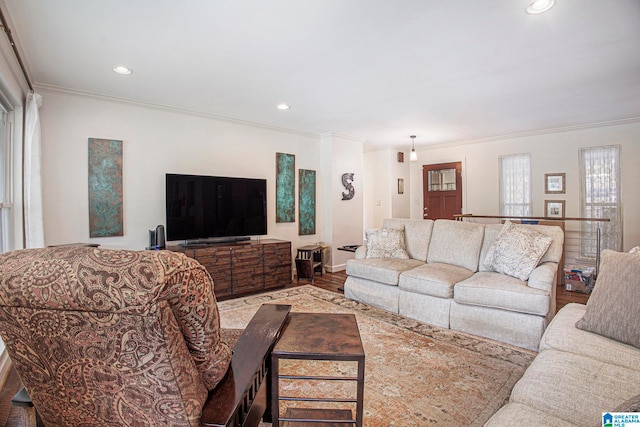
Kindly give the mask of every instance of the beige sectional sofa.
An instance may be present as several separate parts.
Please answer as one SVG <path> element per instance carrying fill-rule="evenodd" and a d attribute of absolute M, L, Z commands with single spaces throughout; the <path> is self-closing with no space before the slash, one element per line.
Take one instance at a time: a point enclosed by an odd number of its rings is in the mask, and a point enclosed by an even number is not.
<path fill-rule="evenodd" d="M 383 308 L 420 321 L 493 339 L 537 351 L 542 334 L 555 313 L 556 272 L 562 255 L 564 236 L 562 229 L 557 226 L 484 224 L 445 220 L 384 219 L 383 229 L 403 229 L 405 249 L 408 257 L 372 257 L 367 245 L 361 246 L 355 254 L 355 258 L 347 262 L 346 271 L 348 276 L 344 285 L 345 297 Z M 489 253 L 495 258 L 496 250 L 494 243 L 505 226 L 531 234 L 544 236 L 551 243 L 525 280 L 500 272 L 485 264 Z"/>
<path fill-rule="evenodd" d="M 540 344 L 539 353 L 512 391 L 510 401 L 488 421 L 487 426 L 602 426 L 603 413 L 640 411 L 640 295 L 640 256 L 610 251 L 604 251 L 596 285 L 587 305 L 569 304 L 559 311 L 545 332 Z"/>

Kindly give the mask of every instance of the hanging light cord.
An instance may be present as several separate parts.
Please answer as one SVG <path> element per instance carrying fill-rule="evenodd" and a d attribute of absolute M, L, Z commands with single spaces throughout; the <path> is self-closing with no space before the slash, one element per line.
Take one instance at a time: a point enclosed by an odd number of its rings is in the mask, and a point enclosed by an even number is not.
<path fill-rule="evenodd" d="M 34 92 L 34 89 L 25 67 L 16 45 L 13 38 L 11 30 L 8 25 L 3 12 L 0 7 L 0 19 L 2 28 L 7 35 L 8 39 L 16 57 L 22 72 L 29 88 L 32 93 Z"/>

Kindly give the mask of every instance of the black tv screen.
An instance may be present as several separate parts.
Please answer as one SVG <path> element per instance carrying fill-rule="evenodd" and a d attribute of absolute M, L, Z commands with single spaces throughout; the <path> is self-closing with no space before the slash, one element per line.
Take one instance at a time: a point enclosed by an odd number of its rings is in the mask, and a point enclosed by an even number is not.
<path fill-rule="evenodd" d="M 263 235 L 267 234 L 266 179 L 260 179 L 174 174 L 166 174 L 166 240 L 191 240 L 224 237 Z"/>

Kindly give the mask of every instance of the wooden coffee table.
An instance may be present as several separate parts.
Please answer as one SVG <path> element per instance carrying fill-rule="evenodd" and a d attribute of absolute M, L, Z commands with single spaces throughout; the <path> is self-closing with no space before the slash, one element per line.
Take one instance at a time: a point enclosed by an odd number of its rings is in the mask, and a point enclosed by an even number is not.
<path fill-rule="evenodd" d="M 290 313 L 288 322 L 272 352 L 272 427 L 279 427 L 282 420 L 284 427 L 308 425 L 337 426 L 354 426 L 361 427 L 363 422 L 363 407 L 365 356 L 355 316 L 350 314 L 302 313 Z M 343 398 L 338 399 L 320 396 L 294 397 L 280 396 L 280 379 L 316 381 L 356 381 L 356 396 L 347 399 Z M 357 376 L 280 375 L 279 363 L 282 359 L 357 362 Z M 355 420 L 353 420 L 351 410 L 339 409 L 288 408 L 285 416 L 281 418 L 279 409 L 281 401 L 298 401 L 342 403 L 355 406 Z M 312 388 L 309 392 L 314 393 Z"/>

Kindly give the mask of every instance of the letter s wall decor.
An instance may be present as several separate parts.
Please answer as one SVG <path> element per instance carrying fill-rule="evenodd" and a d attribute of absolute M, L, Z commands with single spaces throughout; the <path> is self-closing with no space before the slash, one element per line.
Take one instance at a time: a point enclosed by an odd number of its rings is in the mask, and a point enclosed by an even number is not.
<path fill-rule="evenodd" d="M 350 200 L 354 197 L 355 191 L 354 187 L 353 187 L 352 183 L 354 179 L 354 173 L 344 173 L 342 176 L 342 183 L 345 188 L 347 191 L 346 192 L 342 192 L 342 200 Z"/>

